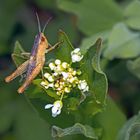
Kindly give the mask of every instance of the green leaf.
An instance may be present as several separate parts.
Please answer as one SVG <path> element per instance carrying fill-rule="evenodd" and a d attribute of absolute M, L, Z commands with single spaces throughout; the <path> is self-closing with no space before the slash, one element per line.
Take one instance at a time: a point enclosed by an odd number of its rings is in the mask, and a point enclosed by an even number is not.
<path fill-rule="evenodd" d="M 129 60 L 127 63 L 128 70 L 137 77 L 140 78 L 140 57 L 139 57 L 134 60 Z"/>
<path fill-rule="evenodd" d="M 135 33 L 129 30 L 123 23 L 118 23 L 120 24 L 116 24 L 113 28 L 110 34 L 108 42 L 108 46 L 105 50 L 104 52 L 104 56 L 109 59 L 120 58 L 131 58 L 135 57 L 140 54 L 140 50 L 139 47 L 140 49 L 139 43 L 140 45 L 140 41 L 139 39 L 140 35 L 139 33 Z"/>
<path fill-rule="evenodd" d="M 83 39 L 81 43 L 80 47 L 82 54 L 85 54 L 90 47 L 94 44 L 95 44 L 96 41 L 99 37 L 102 38 L 103 43 L 105 43 L 107 40 L 110 32 L 109 31 L 105 31 L 105 32 L 98 33 L 91 36 Z"/>
<path fill-rule="evenodd" d="M 95 44 L 90 47 L 84 57 L 82 61 L 81 70 L 83 74 L 82 74 L 81 78 L 86 80 L 88 82 L 89 88 L 89 92 L 91 96 L 92 99 L 91 100 L 87 105 L 85 113 L 89 112 L 88 113 L 94 114 L 101 110 L 105 104 L 106 97 L 107 91 L 107 80 L 105 75 L 102 71 L 100 67 L 100 60 L 101 42 L 103 40 L 99 39 L 98 39 Z M 92 108 L 88 106 L 93 106 Z"/>
<path fill-rule="evenodd" d="M 124 115 L 112 100 L 111 98 L 107 98 L 107 102 L 106 105 L 107 103 L 105 110 L 103 112 L 99 113 L 93 117 L 93 124 L 98 124 L 102 129 L 103 127 L 103 134 L 101 140 L 116 140 L 117 136 L 118 133 L 120 129 L 124 124 L 126 120 L 125 116 Z"/>
<path fill-rule="evenodd" d="M 71 0 L 72 1 L 66 0 L 58 0 L 58 4 L 59 8 L 67 12 L 73 13 L 74 14 L 78 17 L 78 21 L 77 26 L 81 31 L 87 35 L 92 35 L 95 33 L 102 32 L 103 30 L 107 30 L 111 28 L 114 24 L 115 23 L 121 20 L 122 18 L 121 10 L 119 8 L 112 0 L 103 0 L 105 1 L 99 0 L 75 0 L 77 1 Z"/>
<path fill-rule="evenodd" d="M 14 52 L 12 54 L 12 58 L 14 62 L 17 67 L 27 60 L 29 58 L 26 56 L 22 55 L 22 53 L 26 53 L 23 49 L 18 41 L 15 42 Z"/>
<path fill-rule="evenodd" d="M 59 47 L 59 48 L 56 53 L 56 57 L 62 61 L 66 61 L 70 63 L 71 61 L 71 52 L 74 48 L 69 40 L 68 36 L 61 30 L 59 32 L 59 40 L 57 41 L 62 42 Z"/>
<path fill-rule="evenodd" d="M 140 23 L 139 25 L 140 21 L 140 1 L 136 0 L 135 0 L 129 4 L 124 11 L 124 13 L 125 23 L 130 27 L 137 30 L 140 30 Z"/>
<path fill-rule="evenodd" d="M 98 140 L 98 136 L 96 134 L 96 130 L 94 130 L 91 126 L 87 125 L 79 124 L 81 123 L 76 123 L 74 126 L 63 129 L 56 126 L 53 126 L 52 129 L 52 136 L 55 138 L 59 138 L 69 135 L 81 134 L 88 138 L 96 140 Z"/>
<path fill-rule="evenodd" d="M 116 140 L 139 140 L 140 136 L 140 113 L 139 111 L 138 115 L 136 115 L 127 121 L 120 131 L 119 130 L 118 139 Z"/>

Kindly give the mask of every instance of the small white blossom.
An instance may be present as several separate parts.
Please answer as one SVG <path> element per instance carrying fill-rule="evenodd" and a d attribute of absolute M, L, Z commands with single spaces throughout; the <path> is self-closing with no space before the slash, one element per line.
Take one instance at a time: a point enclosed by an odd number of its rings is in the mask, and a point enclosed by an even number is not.
<path fill-rule="evenodd" d="M 71 56 L 73 64 L 74 62 L 78 62 L 82 60 L 83 56 L 80 51 L 80 48 L 77 48 L 71 52 Z"/>
<path fill-rule="evenodd" d="M 58 59 L 56 59 L 55 62 L 56 65 L 60 65 L 61 63 L 62 62 Z"/>
<path fill-rule="evenodd" d="M 75 53 L 79 53 L 80 52 L 80 48 L 77 48 L 72 51 Z"/>
<path fill-rule="evenodd" d="M 56 101 L 52 104 L 49 104 L 45 105 L 45 109 L 53 108 L 52 109 L 52 117 L 55 117 L 61 113 L 61 108 L 62 110 L 63 105 L 62 101 L 58 100 Z"/>
<path fill-rule="evenodd" d="M 44 76 L 44 77 L 48 79 L 48 77 L 51 75 L 49 73 L 45 73 Z"/>
<path fill-rule="evenodd" d="M 52 83 L 51 82 L 48 86 L 52 88 L 54 87 L 54 84 Z"/>
<path fill-rule="evenodd" d="M 69 67 L 69 64 L 65 62 L 63 62 L 62 65 L 63 69 L 64 67 L 65 69 Z"/>
<path fill-rule="evenodd" d="M 48 79 L 49 82 L 53 82 L 54 80 L 53 76 L 49 76 Z"/>
<path fill-rule="evenodd" d="M 64 68 L 60 65 L 57 65 L 56 70 L 55 68 L 55 72 L 60 73 L 63 69 Z"/>
<path fill-rule="evenodd" d="M 88 86 L 86 81 L 84 80 L 80 80 L 78 86 L 78 88 L 84 92 L 88 91 L 89 90 L 89 86 Z"/>
<path fill-rule="evenodd" d="M 49 87 L 47 84 L 45 87 L 44 85 L 45 89 L 46 89 L 50 88 Z"/>
<path fill-rule="evenodd" d="M 47 83 L 43 81 L 40 83 L 42 86 L 46 86 L 47 84 Z"/>
<path fill-rule="evenodd" d="M 62 72 L 63 79 L 67 79 L 69 75 L 67 72 Z"/>
<path fill-rule="evenodd" d="M 49 66 L 51 70 L 54 70 L 56 66 L 55 65 L 54 63 L 49 63 Z"/>
<path fill-rule="evenodd" d="M 56 72 L 53 73 L 54 76 L 58 76 L 60 74 Z"/>
<path fill-rule="evenodd" d="M 67 80 L 71 83 L 72 83 L 76 80 L 75 79 L 74 77 L 70 78 Z"/>

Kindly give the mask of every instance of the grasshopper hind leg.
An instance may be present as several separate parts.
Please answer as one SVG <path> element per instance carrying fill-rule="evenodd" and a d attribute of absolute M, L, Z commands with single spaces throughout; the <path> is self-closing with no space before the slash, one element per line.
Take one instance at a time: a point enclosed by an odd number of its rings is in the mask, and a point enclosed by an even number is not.
<path fill-rule="evenodd" d="M 27 79 L 25 81 L 22 86 L 18 89 L 18 93 L 20 94 L 24 92 L 24 91 L 28 86 L 40 72 L 43 66 L 42 64 L 38 64 L 34 69 Z"/>
<path fill-rule="evenodd" d="M 17 68 L 11 75 L 6 77 L 5 79 L 5 83 L 6 81 L 7 83 L 12 81 L 13 80 L 17 77 L 21 75 L 25 72 L 26 72 L 28 64 L 29 64 L 29 60 L 26 61 Z"/>

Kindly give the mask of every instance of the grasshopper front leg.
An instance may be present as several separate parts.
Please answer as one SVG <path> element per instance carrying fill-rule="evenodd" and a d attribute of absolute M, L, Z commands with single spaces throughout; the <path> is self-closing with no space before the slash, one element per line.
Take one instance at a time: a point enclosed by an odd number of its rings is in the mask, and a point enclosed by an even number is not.
<path fill-rule="evenodd" d="M 11 81 L 17 77 L 21 75 L 25 72 L 26 72 L 28 64 L 29 64 L 29 60 L 26 61 L 19 66 L 11 75 L 6 77 L 5 80 L 7 83 Z"/>
<path fill-rule="evenodd" d="M 54 46 L 51 46 L 49 43 L 49 47 L 46 51 L 46 53 L 47 53 L 53 50 L 59 46 L 59 44 L 63 43 L 61 42 L 56 43 Z"/>

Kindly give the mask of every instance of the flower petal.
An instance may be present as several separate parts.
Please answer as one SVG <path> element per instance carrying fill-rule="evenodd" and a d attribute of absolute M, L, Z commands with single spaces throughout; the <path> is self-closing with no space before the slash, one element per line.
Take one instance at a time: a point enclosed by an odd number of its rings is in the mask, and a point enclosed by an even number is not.
<path fill-rule="evenodd" d="M 76 50 L 75 48 L 73 52 L 76 53 L 80 52 L 80 48 L 76 48 Z"/>
<path fill-rule="evenodd" d="M 47 104 L 46 106 L 45 104 L 45 109 L 49 109 L 49 108 L 53 107 L 53 104 Z"/>

